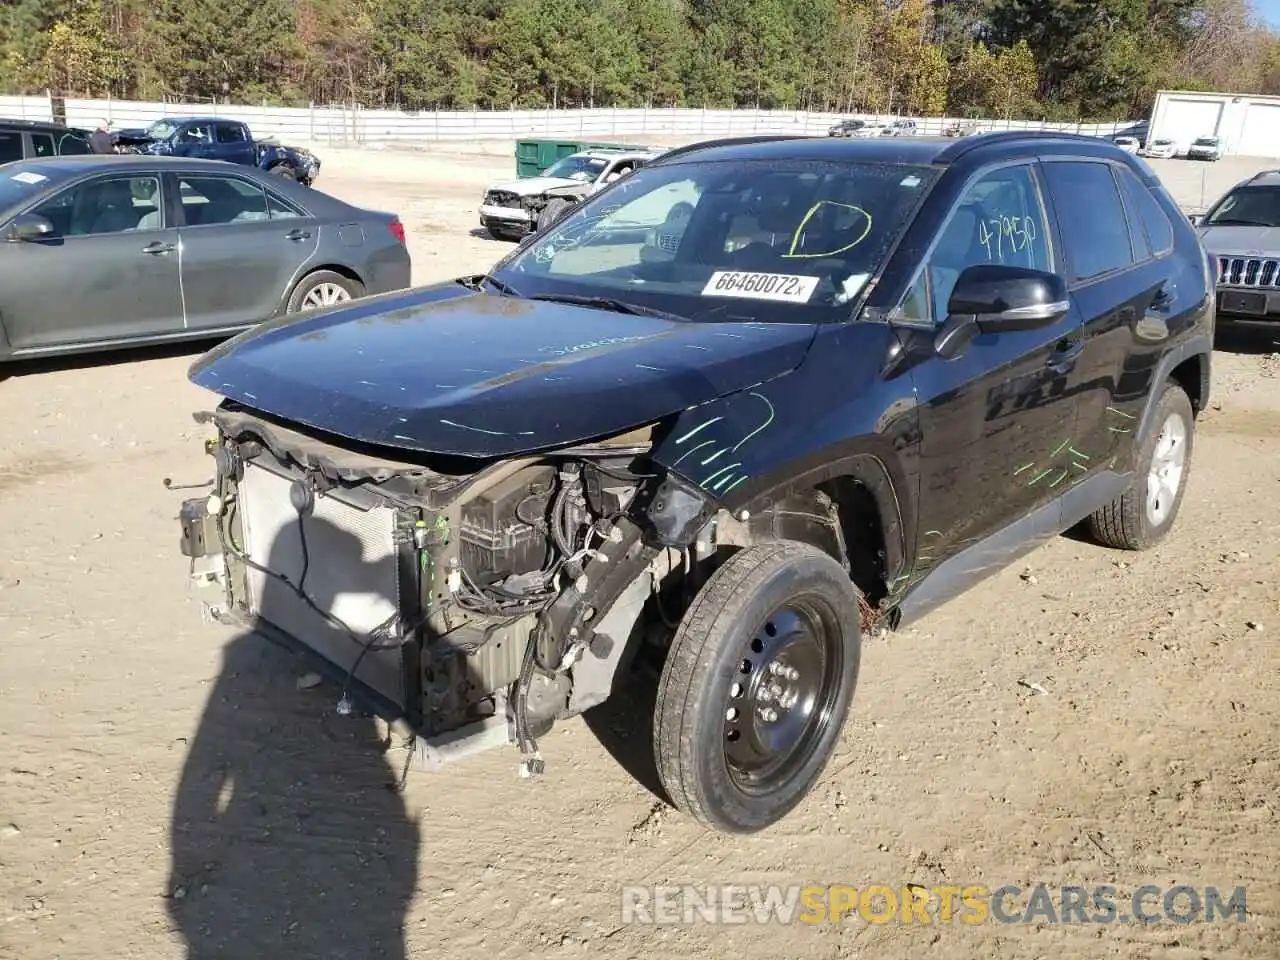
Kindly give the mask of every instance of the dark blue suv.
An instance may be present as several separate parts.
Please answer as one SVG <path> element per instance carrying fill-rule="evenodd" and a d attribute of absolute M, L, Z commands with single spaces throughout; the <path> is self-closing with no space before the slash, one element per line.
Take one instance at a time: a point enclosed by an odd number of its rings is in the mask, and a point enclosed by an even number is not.
<path fill-rule="evenodd" d="M 829 758 L 854 695 L 864 631 L 899 627 L 1082 520 L 1103 545 L 1135 551 L 1155 546 L 1172 528 L 1187 486 L 1196 417 L 1209 400 L 1214 271 L 1193 229 L 1143 161 L 1100 139 L 1012 132 L 953 139 L 750 138 L 675 149 L 596 194 L 552 227 L 529 237 L 489 273 L 260 326 L 198 360 L 190 377 L 223 399 L 213 413 L 216 490 L 183 507 L 183 546 L 217 616 L 309 648 L 348 690 L 414 726 L 422 755 L 442 760 L 496 742 L 518 745 L 527 773 L 543 769 L 536 741 L 556 720 L 584 712 L 624 686 L 658 675 L 652 734 L 658 770 L 674 803 L 706 824 L 726 831 L 755 831 L 785 816 L 811 788 Z"/>
<path fill-rule="evenodd" d="M 118 152 L 133 152 L 216 160 L 257 167 L 273 174 L 310 185 L 319 176 L 320 160 L 309 150 L 254 140 L 247 125 L 237 121 L 214 117 L 171 117 L 158 120 L 145 129 L 121 129 L 110 134 Z"/>

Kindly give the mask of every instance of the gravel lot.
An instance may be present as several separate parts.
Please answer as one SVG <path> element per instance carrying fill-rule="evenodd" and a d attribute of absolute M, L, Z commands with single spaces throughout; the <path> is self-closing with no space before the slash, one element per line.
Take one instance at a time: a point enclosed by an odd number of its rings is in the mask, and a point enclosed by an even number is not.
<path fill-rule="evenodd" d="M 303 666 L 259 640 L 205 624 L 187 597 L 174 517 L 183 492 L 165 490 L 161 479 L 198 483 L 210 474 L 190 412 L 213 402 L 184 378 L 198 347 L 20 367 L 0 373 L 0 639 L 0 958 L 297 958 L 598 956 L 749 957 L 1215 958 L 1280 956 L 1280 722 L 1277 575 L 1280 570 L 1280 367 L 1274 342 L 1230 342 L 1215 357 L 1213 408 L 1201 423 L 1181 525 L 1160 550 L 1125 556 L 1064 536 L 904 633 L 867 643 L 859 693 L 837 757 L 807 804 L 774 831 L 741 840 L 704 833 L 655 799 L 641 705 L 623 704 L 559 726 L 542 744 L 548 775 L 535 783 L 515 778 L 515 753 L 490 753 L 438 774 L 410 773 L 403 794 L 390 789 L 404 761 L 372 722 L 336 716 L 333 687 L 297 688 Z M 651 927 L 621 923 L 622 884 L 834 883 L 907 884 L 1112 884 L 1125 896 L 1143 884 L 1247 887 L 1248 921 L 1188 925 L 867 924 Z M 509 151 L 346 152 L 323 147 L 322 189 L 354 202 L 398 211 L 406 222 L 417 284 L 486 268 L 510 247 L 478 233 L 475 211 L 485 182 L 513 173 Z M 1262 163 L 1155 162 L 1178 201 L 1195 210 Z"/>

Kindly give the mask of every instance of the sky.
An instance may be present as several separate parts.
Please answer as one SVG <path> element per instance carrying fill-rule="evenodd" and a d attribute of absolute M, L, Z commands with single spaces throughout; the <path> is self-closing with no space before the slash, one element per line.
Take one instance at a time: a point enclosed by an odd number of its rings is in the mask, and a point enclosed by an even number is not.
<path fill-rule="evenodd" d="M 1254 5 L 1260 14 L 1273 28 L 1280 29 L 1280 0 L 1254 0 Z"/>

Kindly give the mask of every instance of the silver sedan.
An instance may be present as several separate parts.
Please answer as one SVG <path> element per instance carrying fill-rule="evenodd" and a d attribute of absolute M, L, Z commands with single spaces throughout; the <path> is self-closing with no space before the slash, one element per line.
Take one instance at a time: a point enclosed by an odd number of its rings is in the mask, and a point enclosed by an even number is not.
<path fill-rule="evenodd" d="M 0 165 L 0 360 L 228 335 L 279 315 L 341 303 L 410 286 L 410 264 L 402 222 L 395 214 L 359 209 L 315 190 L 232 163 L 141 156 L 88 156 L 35 159 Z"/>

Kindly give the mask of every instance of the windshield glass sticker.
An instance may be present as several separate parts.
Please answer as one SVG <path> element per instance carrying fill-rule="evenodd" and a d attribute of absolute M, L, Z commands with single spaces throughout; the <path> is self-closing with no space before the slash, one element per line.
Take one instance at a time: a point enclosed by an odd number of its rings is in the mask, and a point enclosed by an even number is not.
<path fill-rule="evenodd" d="M 815 259 L 839 256 L 861 243 L 870 233 L 872 226 L 872 216 L 862 208 L 856 205 L 824 200 L 814 204 L 808 211 L 795 229 L 788 252 L 782 255 L 784 259 Z M 806 228 L 810 228 L 811 222 L 815 244 L 827 249 L 797 251 L 806 241 Z"/>
<path fill-rule="evenodd" d="M 921 180 L 918 176 L 912 175 L 905 178 L 900 182 L 900 186 L 907 188 L 914 188 L 920 185 Z"/>
<path fill-rule="evenodd" d="M 10 178 L 14 181 L 32 185 L 44 182 L 48 178 L 43 175 L 37 173 L 25 171 L 14 175 Z"/>
<path fill-rule="evenodd" d="M 819 282 L 820 277 L 732 271 L 715 271 L 702 290 L 702 296 L 734 297 L 796 303 L 805 303 L 809 301 Z"/>

